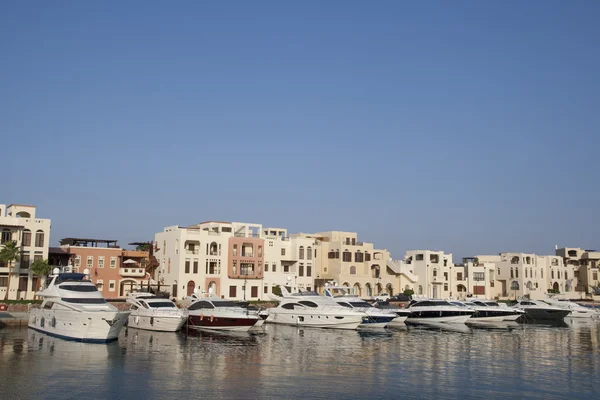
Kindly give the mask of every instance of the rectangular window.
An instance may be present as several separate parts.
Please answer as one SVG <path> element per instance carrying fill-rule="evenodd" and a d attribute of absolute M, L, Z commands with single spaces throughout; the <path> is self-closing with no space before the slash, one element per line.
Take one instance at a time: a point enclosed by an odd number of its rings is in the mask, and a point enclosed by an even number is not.
<path fill-rule="evenodd" d="M 433 272 L 433 276 L 436 277 L 437 275 L 437 269 L 434 269 Z"/>
<path fill-rule="evenodd" d="M 594 282 L 598 281 L 598 274 L 597 272 L 593 272 L 593 280 Z"/>
<path fill-rule="evenodd" d="M 444 291 L 448 291 L 448 284 L 446 283 L 444 283 Z"/>
<path fill-rule="evenodd" d="M 194 259 L 193 266 L 193 273 L 196 274 L 198 273 L 199 263 L 197 259 Z"/>
<path fill-rule="evenodd" d="M 311 277 L 312 275 L 312 269 L 311 265 L 307 265 L 307 271 L 306 275 L 307 277 Z"/>
<path fill-rule="evenodd" d="M 301 277 L 304 276 L 304 266 L 301 262 L 299 265 L 298 277 L 299 276 Z"/>
<path fill-rule="evenodd" d="M 231 255 L 236 256 L 237 256 L 237 251 L 238 247 L 237 244 L 234 244 L 233 247 L 233 254 Z"/>
<path fill-rule="evenodd" d="M 3 244 L 12 240 L 12 233 L 10 230 L 6 229 L 4 229 L 1 234 L 1 238 L 0 243 Z"/>
<path fill-rule="evenodd" d="M 417 254 L 415 258 L 416 261 L 422 261 L 424 259 L 424 255 L 422 254 Z"/>
<path fill-rule="evenodd" d="M 463 281 L 463 276 L 462 272 L 458 272 L 457 275 L 457 280 L 461 281 L 462 279 Z"/>
<path fill-rule="evenodd" d="M 92 268 L 93 266 L 93 256 L 87 256 L 87 260 L 86 267 L 88 268 Z"/>
<path fill-rule="evenodd" d="M 190 259 L 186 259 L 185 262 L 185 273 L 190 273 Z"/>
<path fill-rule="evenodd" d="M 446 280 L 447 282 L 448 278 L 448 273 L 446 272 L 444 272 L 444 280 Z"/>
<path fill-rule="evenodd" d="M 109 291 L 115 291 L 115 282 L 114 280 L 110 280 L 109 283 Z"/>
<path fill-rule="evenodd" d="M 268 292 L 268 286 L 264 286 L 263 291 L 264 294 L 267 294 Z"/>
<path fill-rule="evenodd" d="M 98 259 L 98 268 L 104 268 L 104 264 L 105 258 L 104 256 L 99 256 Z"/>
<path fill-rule="evenodd" d="M 483 272 L 474 272 L 473 275 L 473 280 L 476 281 L 484 281 L 485 279 L 485 273 Z"/>
<path fill-rule="evenodd" d="M 98 281 L 97 279 L 95 283 L 99 291 L 102 291 L 103 287 L 103 280 L 99 279 Z"/>
<path fill-rule="evenodd" d="M 258 286 L 252 286 L 251 289 L 251 297 L 258 297 Z"/>
<path fill-rule="evenodd" d="M 116 268 L 117 264 L 117 257 L 111 257 L 110 260 L 110 267 L 112 268 Z"/>
<path fill-rule="evenodd" d="M 22 254 L 21 257 L 21 262 L 20 267 L 21 269 L 25 269 L 29 268 L 30 264 L 30 254 Z"/>
<path fill-rule="evenodd" d="M 265 262 L 265 272 L 268 272 L 269 267 L 267 266 L 269 265 L 268 262 Z"/>
<path fill-rule="evenodd" d="M 281 251 L 281 255 L 284 256 L 285 256 L 286 252 L 284 248 L 282 248 Z"/>
<path fill-rule="evenodd" d="M 276 272 L 276 263 L 273 263 L 272 266 L 272 272 Z"/>
<path fill-rule="evenodd" d="M 34 262 L 37 261 L 39 261 L 43 260 L 43 256 L 37 252 L 36 253 L 34 256 Z"/>
<path fill-rule="evenodd" d="M 286 265 L 284 266 L 283 267 L 283 272 L 285 273 L 289 273 L 289 267 L 290 266 Z"/>
<path fill-rule="evenodd" d="M 81 264 L 81 258 L 78 254 L 75 258 L 75 261 L 74 266 L 77 268 L 79 268 Z"/>
<path fill-rule="evenodd" d="M 237 287 L 235 286 L 230 286 L 229 291 L 229 296 L 230 298 L 234 298 L 238 295 L 236 295 L 236 291 Z"/>
<path fill-rule="evenodd" d="M 22 245 L 27 247 L 30 246 L 31 246 L 31 232 L 29 231 L 24 231 L 22 237 Z"/>

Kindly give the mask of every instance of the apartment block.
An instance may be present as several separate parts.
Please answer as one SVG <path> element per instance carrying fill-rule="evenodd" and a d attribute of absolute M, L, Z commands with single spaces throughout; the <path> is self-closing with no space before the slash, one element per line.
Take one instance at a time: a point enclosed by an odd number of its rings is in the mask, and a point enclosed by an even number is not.
<path fill-rule="evenodd" d="M 600 283 L 599 274 L 600 276 L 600 251 L 594 250 L 586 250 L 579 248 L 568 248 L 556 248 L 555 253 L 558 256 L 562 258 L 563 262 L 566 266 L 571 266 L 574 270 L 574 275 L 577 280 L 576 290 L 580 292 L 590 293 L 591 286 L 598 286 Z"/>
<path fill-rule="evenodd" d="M 14 204 L 7 206 L 0 204 L 0 249 L 8 242 L 14 241 L 20 250 L 20 259 L 12 264 L 12 271 L 9 277 L 9 265 L 0 261 L 0 298 L 17 299 L 33 299 L 34 294 L 38 287 L 38 279 L 28 268 L 33 261 L 48 259 L 51 223 L 50 219 L 36 218 L 36 206 Z M 10 290 L 7 295 L 8 280 L 10 279 Z"/>

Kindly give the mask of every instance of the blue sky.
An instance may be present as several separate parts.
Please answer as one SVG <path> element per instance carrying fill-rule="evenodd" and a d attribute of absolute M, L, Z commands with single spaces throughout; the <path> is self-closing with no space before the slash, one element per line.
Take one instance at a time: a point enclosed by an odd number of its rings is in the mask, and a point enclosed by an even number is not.
<path fill-rule="evenodd" d="M 599 248 L 600 53 L 598 49 L 600 5 L 597 1 L 463 1 L 449 2 L 353 1 L 159 2 L 38 2 L 4 1 L 0 3 L 0 146 L 4 167 L 0 202 L 37 204 L 39 216 L 52 218 L 52 242 L 66 236 L 115 238 L 122 242 L 150 239 L 166 225 L 187 225 L 209 219 L 254 222 L 301 231 L 349 230 L 400 258 L 406 249 L 427 248 L 453 252 L 456 257 L 512 251 L 552 254 L 554 245 Z"/>

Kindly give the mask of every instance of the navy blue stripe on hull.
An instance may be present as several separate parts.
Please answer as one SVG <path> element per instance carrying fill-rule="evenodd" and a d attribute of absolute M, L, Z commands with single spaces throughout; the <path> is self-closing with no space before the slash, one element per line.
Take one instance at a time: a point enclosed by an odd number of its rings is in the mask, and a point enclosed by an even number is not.
<path fill-rule="evenodd" d="M 86 343 L 99 344 L 104 344 L 112 342 L 119 339 L 118 338 L 108 339 L 87 339 L 77 338 L 66 336 L 45 331 L 29 326 L 28 328 L 33 330 L 44 334 L 49 336 L 59 338 L 64 340 L 71 341 Z"/>

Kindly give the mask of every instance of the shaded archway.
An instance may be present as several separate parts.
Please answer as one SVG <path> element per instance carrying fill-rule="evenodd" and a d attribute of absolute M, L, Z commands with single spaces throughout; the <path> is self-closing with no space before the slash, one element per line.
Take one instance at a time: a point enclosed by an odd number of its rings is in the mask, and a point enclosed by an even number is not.
<path fill-rule="evenodd" d="M 553 289 L 555 293 L 558 293 L 559 291 L 559 286 L 558 282 L 555 282 L 553 285 Z"/>
<path fill-rule="evenodd" d="M 366 283 L 365 286 L 365 295 L 369 297 L 373 296 L 373 292 L 370 283 Z"/>
<path fill-rule="evenodd" d="M 355 283 L 353 287 L 354 289 L 354 294 L 359 295 L 357 296 L 361 296 L 361 287 L 359 283 Z"/>
<path fill-rule="evenodd" d="M 350 287 L 350 284 L 347 282 L 345 282 L 341 285 L 344 287 Z"/>
<path fill-rule="evenodd" d="M 119 289 L 119 297 L 127 296 L 129 293 L 137 291 L 139 286 L 139 282 L 134 279 L 124 279 L 120 282 Z"/>
<path fill-rule="evenodd" d="M 457 286 L 457 292 L 462 293 L 467 291 L 466 287 L 464 285 L 460 284 L 458 285 Z"/>
<path fill-rule="evenodd" d="M 207 292 L 213 295 L 218 296 L 219 294 L 217 289 L 217 285 L 215 281 L 210 281 L 208 284 L 207 288 Z"/>
<path fill-rule="evenodd" d="M 377 295 L 379 295 L 383 293 L 382 285 L 379 283 L 377 283 L 375 287 L 376 289 L 375 291 Z"/>
<path fill-rule="evenodd" d="M 193 281 L 189 281 L 187 284 L 187 296 L 192 296 L 190 295 L 194 294 L 195 286 L 195 282 Z"/>
<path fill-rule="evenodd" d="M 393 293 L 393 288 L 392 284 L 387 284 L 386 286 L 386 290 L 389 295 L 392 296 L 393 296 L 394 292 Z"/>

